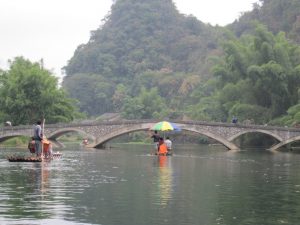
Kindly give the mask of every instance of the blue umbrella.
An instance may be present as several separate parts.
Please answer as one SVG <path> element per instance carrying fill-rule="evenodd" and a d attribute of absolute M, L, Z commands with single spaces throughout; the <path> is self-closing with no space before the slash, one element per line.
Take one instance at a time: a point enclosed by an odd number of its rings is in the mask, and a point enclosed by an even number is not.
<path fill-rule="evenodd" d="M 155 124 L 150 128 L 151 130 L 160 131 L 182 131 L 180 130 L 182 129 L 175 124 L 170 122 L 164 121 L 160 121 L 162 122 L 159 122 Z"/>

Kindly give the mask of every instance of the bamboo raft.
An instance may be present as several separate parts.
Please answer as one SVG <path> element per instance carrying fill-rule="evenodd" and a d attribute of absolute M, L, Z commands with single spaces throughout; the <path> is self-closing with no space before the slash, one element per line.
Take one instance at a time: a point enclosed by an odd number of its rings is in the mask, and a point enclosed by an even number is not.
<path fill-rule="evenodd" d="M 53 159 L 57 159 L 61 157 L 62 155 L 62 153 L 58 152 L 52 153 L 52 146 L 50 141 L 45 137 L 43 137 L 42 139 L 41 137 L 42 148 L 42 152 L 41 157 L 27 156 L 18 156 L 16 155 L 8 156 L 7 159 L 9 162 L 36 162 L 49 161 Z M 32 137 L 28 144 L 28 148 L 31 154 L 35 154 L 35 141 L 34 137 Z M 43 128 L 44 130 L 45 119 L 43 119 L 42 130 Z M 42 131 L 42 133 L 44 133 L 43 130 Z"/>
<path fill-rule="evenodd" d="M 30 157 L 14 156 L 10 156 L 6 158 L 9 160 L 7 161 L 12 162 L 41 162 L 43 161 L 42 158 Z"/>
<path fill-rule="evenodd" d="M 63 153 L 55 152 L 57 153 L 53 153 L 51 157 L 30 157 L 26 156 L 28 157 L 22 156 L 8 156 L 7 159 L 9 162 L 41 162 L 45 160 L 49 160 L 61 158 L 62 154 Z"/>

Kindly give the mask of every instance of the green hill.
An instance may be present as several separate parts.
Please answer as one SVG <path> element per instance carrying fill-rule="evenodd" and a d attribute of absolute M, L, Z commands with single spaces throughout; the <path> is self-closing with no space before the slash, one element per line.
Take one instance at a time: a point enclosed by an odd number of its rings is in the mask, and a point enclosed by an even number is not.
<path fill-rule="evenodd" d="M 78 47 L 65 69 L 67 75 L 64 79 L 63 86 L 69 93 L 71 97 L 78 99 L 80 109 L 92 117 L 108 112 L 121 113 L 124 118 L 133 119 L 164 118 L 182 118 L 187 116 L 193 119 L 220 121 L 229 121 L 233 114 L 243 120 L 258 123 L 294 124 L 300 122 L 300 115 L 298 115 L 300 78 L 300 51 L 298 46 L 300 21 L 298 16 L 300 0 L 260 0 L 250 12 L 246 12 L 232 24 L 226 27 L 214 27 L 203 23 L 194 17 L 180 14 L 171 0 L 119 0 L 114 3 L 109 14 L 98 29 L 92 32 L 89 42 Z"/>
<path fill-rule="evenodd" d="M 199 66 L 199 57 L 204 58 L 207 53 L 216 48 L 215 29 L 198 21 L 195 17 L 181 15 L 177 10 L 171 0 L 150 0 L 146 1 L 136 0 L 124 0 L 118 1 L 112 6 L 111 13 L 104 21 L 104 24 L 98 29 L 92 32 L 88 43 L 78 47 L 74 55 L 65 68 L 68 76 L 78 73 L 93 73 L 109 77 L 132 77 L 142 72 L 149 70 L 153 70 L 158 71 L 162 69 L 168 69 L 174 72 L 198 72 L 202 70 Z"/>
<path fill-rule="evenodd" d="M 178 91 L 185 78 L 192 74 L 203 78 L 209 74 L 207 62 L 207 57 L 211 52 L 215 52 L 217 47 L 216 34 L 217 29 L 199 21 L 194 17 L 180 14 L 171 0 L 150 0 L 146 1 L 136 0 L 117 1 L 112 7 L 110 15 L 104 20 L 102 27 L 91 33 L 89 42 L 78 47 L 65 69 L 67 75 L 64 80 L 63 85 L 69 92 L 71 96 L 79 99 L 81 111 L 85 111 L 90 115 L 97 115 L 106 112 L 118 112 L 123 106 L 119 104 L 125 99 L 115 99 L 120 95 L 118 85 L 122 84 L 121 88 L 126 92 L 126 96 L 134 96 L 139 93 L 144 85 L 146 88 L 157 87 L 159 82 L 168 82 L 166 78 L 179 77 L 175 87 L 173 83 L 165 84 L 171 94 Z M 158 95 L 168 99 L 168 93 L 160 89 Z"/>
<path fill-rule="evenodd" d="M 300 43 L 300 0 L 261 0 L 255 3 L 252 11 L 246 12 L 237 20 L 232 24 L 229 27 L 234 30 L 237 35 L 239 36 L 244 33 L 253 31 L 253 21 L 258 21 L 263 24 L 267 26 L 270 31 L 275 34 L 281 31 L 285 32 L 289 39 L 296 41 L 298 43 Z"/>

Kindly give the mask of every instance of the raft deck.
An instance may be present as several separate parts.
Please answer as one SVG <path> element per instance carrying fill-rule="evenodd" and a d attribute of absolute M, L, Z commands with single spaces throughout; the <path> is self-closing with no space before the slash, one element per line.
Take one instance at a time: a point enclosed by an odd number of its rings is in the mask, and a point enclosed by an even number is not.
<path fill-rule="evenodd" d="M 12 156 L 6 158 L 9 160 L 7 161 L 12 162 L 42 162 L 42 158 L 28 157 Z"/>
<path fill-rule="evenodd" d="M 56 152 L 57 153 L 53 153 L 51 157 L 44 157 L 44 159 L 40 157 L 30 157 L 26 156 L 28 157 L 22 156 L 11 156 L 7 157 L 7 160 L 10 162 L 42 162 L 44 160 L 58 159 L 59 158 L 62 156 L 62 153 Z"/>

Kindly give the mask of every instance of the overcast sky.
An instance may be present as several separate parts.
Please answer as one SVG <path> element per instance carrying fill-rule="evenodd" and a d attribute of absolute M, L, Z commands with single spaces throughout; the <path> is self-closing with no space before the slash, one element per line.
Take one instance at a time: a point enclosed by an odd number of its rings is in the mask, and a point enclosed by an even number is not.
<path fill-rule="evenodd" d="M 56 76 L 61 76 L 61 69 L 72 56 L 77 46 L 88 42 L 91 30 L 95 30 L 101 25 L 101 21 L 108 13 L 112 4 L 112 0 L 0 0 L 0 68 L 7 69 L 7 60 L 12 59 L 17 56 L 22 56 L 33 61 L 39 61 L 42 57 L 46 68 L 53 71 Z M 203 22 L 222 26 L 232 22 L 240 16 L 242 12 L 248 11 L 252 9 L 252 4 L 258 0 L 173 0 L 181 13 L 189 15 L 193 15 Z"/>

